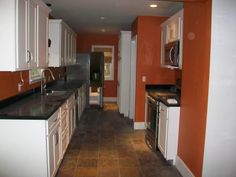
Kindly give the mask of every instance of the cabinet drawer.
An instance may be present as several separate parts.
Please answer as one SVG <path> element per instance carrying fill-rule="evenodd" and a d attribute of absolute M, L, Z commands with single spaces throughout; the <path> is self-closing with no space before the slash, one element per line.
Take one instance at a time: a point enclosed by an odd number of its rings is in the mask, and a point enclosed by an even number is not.
<path fill-rule="evenodd" d="M 59 110 L 58 110 L 48 119 L 47 124 L 48 127 L 47 132 L 48 130 L 47 134 L 51 131 L 55 124 L 56 125 L 58 123 L 59 119 Z"/>

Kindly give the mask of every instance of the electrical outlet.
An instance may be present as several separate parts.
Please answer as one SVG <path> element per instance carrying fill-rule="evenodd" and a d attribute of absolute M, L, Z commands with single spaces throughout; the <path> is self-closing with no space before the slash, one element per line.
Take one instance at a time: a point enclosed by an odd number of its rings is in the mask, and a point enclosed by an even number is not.
<path fill-rule="evenodd" d="M 142 76 L 142 82 L 146 82 L 146 76 Z"/>

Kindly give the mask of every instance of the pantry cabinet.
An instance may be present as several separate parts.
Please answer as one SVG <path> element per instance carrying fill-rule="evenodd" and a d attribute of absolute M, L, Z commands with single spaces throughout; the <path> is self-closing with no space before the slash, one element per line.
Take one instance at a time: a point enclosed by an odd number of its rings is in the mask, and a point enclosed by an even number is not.
<path fill-rule="evenodd" d="M 1 21 L 0 36 L 1 40 L 0 43 L 1 53 L 1 57 L 5 59 L 0 61 L 0 71 L 10 71 L 25 70 L 37 67 L 47 67 L 47 51 L 48 31 L 47 29 L 48 17 L 50 10 L 41 0 L 3 0 L 4 5 L 0 6 L 0 17 Z"/>
<path fill-rule="evenodd" d="M 70 65 L 72 65 L 76 63 L 76 50 L 77 36 L 75 32 L 64 22 L 60 19 L 50 19 L 49 22 L 49 38 L 51 42 L 51 46 L 49 48 L 49 66 L 56 67 Z"/>

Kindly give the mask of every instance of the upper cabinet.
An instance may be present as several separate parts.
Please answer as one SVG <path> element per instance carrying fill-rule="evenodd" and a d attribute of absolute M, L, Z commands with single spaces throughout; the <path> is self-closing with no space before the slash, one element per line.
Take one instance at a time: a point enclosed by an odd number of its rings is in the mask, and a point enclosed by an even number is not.
<path fill-rule="evenodd" d="M 161 65 L 162 67 L 171 68 L 177 68 L 182 69 L 182 48 L 183 42 L 182 38 L 183 30 L 183 9 L 172 16 L 163 23 L 161 25 Z"/>
<path fill-rule="evenodd" d="M 2 59 L 0 61 L 0 71 L 9 71 L 26 70 L 37 67 L 47 67 L 48 63 L 48 53 L 47 49 L 48 45 L 48 17 L 50 10 L 41 0 L 2 0 L 0 8 L 0 15 L 1 21 L 0 34 L 1 42 L 0 40 L 1 55 Z"/>
<path fill-rule="evenodd" d="M 49 66 L 54 67 L 64 66 L 68 65 L 72 65 L 76 63 L 76 52 L 77 34 L 66 24 L 61 20 L 59 19 L 50 19 L 49 22 L 49 38 L 51 42 L 51 44 L 49 48 Z"/>

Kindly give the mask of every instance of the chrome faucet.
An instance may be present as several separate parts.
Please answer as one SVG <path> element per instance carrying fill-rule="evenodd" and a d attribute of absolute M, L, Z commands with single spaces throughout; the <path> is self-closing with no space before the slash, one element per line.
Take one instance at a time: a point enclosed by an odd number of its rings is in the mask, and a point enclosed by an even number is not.
<path fill-rule="evenodd" d="M 53 80 L 55 80 L 55 78 L 52 72 L 49 68 L 44 69 L 42 70 L 42 74 L 40 75 L 42 75 L 41 80 L 41 94 L 44 94 L 45 92 L 47 80 L 45 76 L 45 71 L 49 71 L 50 74 Z"/>

